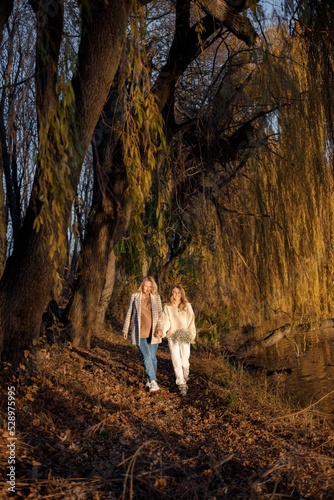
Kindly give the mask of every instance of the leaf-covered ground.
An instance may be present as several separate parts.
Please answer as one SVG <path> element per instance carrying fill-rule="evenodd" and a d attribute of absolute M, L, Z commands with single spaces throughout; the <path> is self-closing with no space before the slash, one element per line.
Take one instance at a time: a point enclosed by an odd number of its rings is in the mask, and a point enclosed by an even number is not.
<path fill-rule="evenodd" d="M 105 331 L 93 339 L 90 351 L 75 350 L 57 344 L 44 346 L 39 352 L 34 370 L 28 358 L 22 377 L 15 384 L 15 496 L 29 499 L 207 499 L 334 499 L 334 445 L 332 424 L 314 410 L 300 411 L 284 408 L 275 395 L 275 387 L 253 379 L 241 369 L 230 365 L 226 357 L 214 354 L 199 348 L 191 353 L 191 373 L 188 396 L 181 398 L 176 388 L 167 344 L 163 344 L 158 351 L 159 392 L 150 394 L 145 391 L 145 376 L 138 349 L 122 339 L 121 334 Z M 1 398 L 2 438 L 0 449 L 1 483 L 0 498 L 8 498 L 9 438 L 7 424 L 7 382 L 2 387 Z"/>

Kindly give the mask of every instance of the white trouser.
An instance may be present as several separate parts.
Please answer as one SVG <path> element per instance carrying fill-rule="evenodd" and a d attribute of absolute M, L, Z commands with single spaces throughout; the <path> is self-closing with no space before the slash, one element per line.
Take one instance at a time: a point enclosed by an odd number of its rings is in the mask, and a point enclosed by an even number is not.
<path fill-rule="evenodd" d="M 176 385 L 182 385 L 186 384 L 186 379 L 189 375 L 189 370 L 190 362 L 189 364 L 190 350 L 190 343 L 180 343 L 176 342 L 172 339 L 168 339 L 168 342 L 173 366 L 176 379 Z"/>

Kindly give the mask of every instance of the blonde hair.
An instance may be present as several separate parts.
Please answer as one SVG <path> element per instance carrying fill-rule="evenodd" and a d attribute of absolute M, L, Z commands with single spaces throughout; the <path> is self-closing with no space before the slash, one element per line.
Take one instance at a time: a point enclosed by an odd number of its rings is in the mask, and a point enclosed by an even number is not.
<path fill-rule="evenodd" d="M 149 281 L 152 285 L 152 294 L 156 295 L 159 293 L 158 290 L 158 286 L 155 280 L 152 276 L 146 276 L 142 281 L 137 291 L 140 292 L 142 292 L 144 283 L 147 281 Z"/>
<path fill-rule="evenodd" d="M 189 301 L 186 296 L 185 290 L 184 289 L 181 285 L 177 284 L 178 285 L 173 286 L 172 291 L 176 288 L 180 290 L 181 294 L 181 299 L 179 307 L 179 310 L 185 310 Z M 173 304 L 172 300 L 173 296 L 171 292 L 170 300 L 170 304 Z"/>

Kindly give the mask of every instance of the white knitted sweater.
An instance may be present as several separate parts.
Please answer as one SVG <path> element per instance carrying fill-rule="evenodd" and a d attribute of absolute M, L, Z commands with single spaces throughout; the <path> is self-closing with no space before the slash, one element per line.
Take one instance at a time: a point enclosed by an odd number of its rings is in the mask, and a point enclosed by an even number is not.
<path fill-rule="evenodd" d="M 164 328 L 163 330 L 164 336 L 170 337 L 175 331 L 180 330 L 187 330 L 191 331 L 192 335 L 192 340 L 194 340 L 196 336 L 195 317 L 193 309 L 189 302 L 184 310 L 179 310 L 177 306 L 165 304 L 163 310 L 163 318 Z"/>

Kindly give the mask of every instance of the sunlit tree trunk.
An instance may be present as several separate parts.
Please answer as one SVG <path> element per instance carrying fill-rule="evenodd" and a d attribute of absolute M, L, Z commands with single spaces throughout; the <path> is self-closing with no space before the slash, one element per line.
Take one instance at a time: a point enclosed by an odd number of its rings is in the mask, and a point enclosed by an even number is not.
<path fill-rule="evenodd" d="M 65 314 L 67 324 L 74 346 L 89 348 L 91 336 L 100 328 L 104 321 L 104 317 L 112 291 L 114 271 L 114 258 L 113 249 L 116 243 L 125 233 L 129 223 L 130 209 L 125 199 L 127 181 L 124 170 L 119 175 L 114 172 L 111 192 L 100 194 L 101 200 L 95 207 L 88 228 L 81 263 L 79 269 L 79 275 L 75 290 Z"/>
<path fill-rule="evenodd" d="M 126 172 L 122 156 L 122 142 L 120 137 L 115 137 L 114 123 L 116 110 L 118 78 L 110 93 L 95 131 L 93 143 L 94 171 L 94 192 L 92 209 L 78 272 L 78 277 L 73 294 L 65 311 L 63 321 L 75 347 L 89 348 L 91 336 L 101 328 L 112 291 L 114 276 L 114 256 L 113 249 L 115 245 L 124 235 L 129 225 L 131 210 L 131 205 L 126 195 L 128 184 Z"/>

